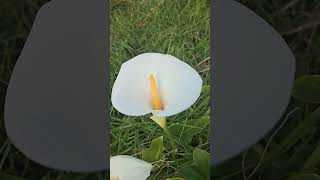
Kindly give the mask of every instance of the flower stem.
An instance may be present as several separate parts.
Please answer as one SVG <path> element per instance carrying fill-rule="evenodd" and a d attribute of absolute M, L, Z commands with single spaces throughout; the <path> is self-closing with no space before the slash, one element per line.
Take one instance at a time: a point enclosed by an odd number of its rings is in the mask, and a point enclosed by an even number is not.
<path fill-rule="evenodd" d="M 157 117 L 151 116 L 153 117 L 149 117 L 153 120 L 161 127 L 169 140 L 169 142 L 174 152 L 175 151 L 176 153 L 177 148 L 176 144 L 172 135 L 168 127 L 167 128 L 166 119 L 165 117 Z"/>
<path fill-rule="evenodd" d="M 177 148 L 176 144 L 172 135 L 170 131 L 167 126 L 164 126 L 163 128 L 164 132 L 167 136 L 169 140 L 169 142 L 171 146 L 175 153 L 177 149 Z"/>

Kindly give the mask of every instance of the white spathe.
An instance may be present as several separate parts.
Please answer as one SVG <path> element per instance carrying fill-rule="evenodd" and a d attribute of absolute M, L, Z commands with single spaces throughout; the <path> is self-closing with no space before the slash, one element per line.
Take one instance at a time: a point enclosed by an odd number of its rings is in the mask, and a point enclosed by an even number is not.
<path fill-rule="evenodd" d="M 113 177 L 114 179 L 123 180 L 144 180 L 148 177 L 150 176 L 151 168 L 152 170 L 152 166 L 151 164 L 137 158 L 125 155 L 117 155 L 119 156 L 114 156 L 110 158 L 110 177 Z"/>
<path fill-rule="evenodd" d="M 168 117 L 179 113 L 189 108 L 200 96 L 202 85 L 202 80 L 198 72 L 189 65 L 173 56 L 165 54 L 155 53 L 143 53 L 123 63 L 116 79 L 112 90 L 111 99 L 113 106 L 121 113 L 131 116 L 139 116 L 151 113 L 157 117 Z M 149 78 L 152 73 L 155 77 L 157 86 L 164 109 L 163 111 L 155 111 L 152 109 L 151 90 L 150 82 Z"/>

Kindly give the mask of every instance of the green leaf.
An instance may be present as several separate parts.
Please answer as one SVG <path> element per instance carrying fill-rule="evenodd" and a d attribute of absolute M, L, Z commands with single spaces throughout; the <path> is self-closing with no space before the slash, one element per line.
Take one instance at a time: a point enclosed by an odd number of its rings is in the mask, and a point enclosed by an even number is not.
<path fill-rule="evenodd" d="M 276 159 L 282 155 L 282 154 L 286 153 L 292 148 L 296 145 L 295 144 L 302 140 L 307 136 L 310 131 L 310 128 L 314 126 L 320 119 L 320 107 L 315 110 L 307 117 L 302 121 L 292 130 L 290 132 L 273 150 L 269 152 L 265 159 L 271 163 L 272 161 L 270 160 L 275 159 Z"/>
<path fill-rule="evenodd" d="M 193 163 L 191 166 L 187 166 L 180 169 L 180 173 L 185 180 L 210 180 L 210 157 L 209 153 L 205 151 L 198 148 L 196 148 L 193 152 Z"/>
<path fill-rule="evenodd" d="M 286 180 L 320 180 L 320 176 L 316 174 L 310 173 L 300 173 L 302 174 L 297 174 L 293 175 Z"/>
<path fill-rule="evenodd" d="M 183 178 L 177 177 L 175 178 L 168 178 L 165 180 L 185 180 Z"/>
<path fill-rule="evenodd" d="M 313 169 L 320 161 L 320 145 L 318 145 L 315 149 L 310 155 L 304 163 L 303 168 L 303 169 L 307 170 L 309 169 Z"/>
<path fill-rule="evenodd" d="M 178 123 L 174 124 L 169 127 L 170 132 L 172 133 L 175 138 L 188 144 L 191 142 L 193 137 L 197 134 L 203 131 L 203 129 L 207 127 L 209 125 L 210 121 L 210 117 L 208 116 L 203 116 L 198 119 L 194 119 L 186 120 L 186 121 L 182 123 Z"/>
<path fill-rule="evenodd" d="M 209 177 L 210 175 L 210 154 L 207 152 L 198 148 L 196 148 L 193 153 L 193 158 L 194 166 L 198 167 L 198 168 L 201 172 L 201 173 L 206 175 L 206 177 Z"/>
<path fill-rule="evenodd" d="M 150 163 L 155 162 L 160 160 L 164 155 L 163 150 L 164 152 L 163 140 L 163 136 L 157 138 L 153 140 L 152 140 L 150 148 L 144 149 L 142 152 L 142 159 Z"/>
<path fill-rule="evenodd" d="M 14 176 L 3 173 L 0 173 L 0 179 L 3 180 L 26 180 L 26 179 L 19 177 Z"/>
<path fill-rule="evenodd" d="M 292 96 L 297 99 L 303 102 L 310 103 L 320 103 L 320 75 L 309 75 L 307 76 L 303 76 L 295 80 L 294 87 L 292 92 Z"/>
<path fill-rule="evenodd" d="M 180 174 L 183 176 L 184 180 L 206 180 L 203 175 L 199 172 L 197 168 L 195 168 L 192 166 L 187 166 L 189 167 L 184 167 L 180 169 Z"/>

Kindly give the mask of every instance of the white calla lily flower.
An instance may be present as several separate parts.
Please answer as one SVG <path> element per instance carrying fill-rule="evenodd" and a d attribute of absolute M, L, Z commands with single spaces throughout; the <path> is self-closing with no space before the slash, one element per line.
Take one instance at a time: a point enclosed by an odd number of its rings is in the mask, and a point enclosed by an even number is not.
<path fill-rule="evenodd" d="M 110 158 L 110 180 L 146 180 L 146 178 L 150 176 L 151 168 L 152 170 L 152 165 L 149 163 L 134 157 L 123 155 L 119 155 Z"/>
<path fill-rule="evenodd" d="M 156 53 L 144 53 L 133 58 L 122 64 L 121 68 L 113 86 L 111 100 L 114 107 L 121 113 L 131 116 L 139 116 L 151 113 L 154 115 L 150 118 L 156 121 L 169 116 L 177 114 L 187 109 L 196 102 L 200 95 L 202 86 L 202 80 L 199 74 L 191 66 L 171 55 Z"/>

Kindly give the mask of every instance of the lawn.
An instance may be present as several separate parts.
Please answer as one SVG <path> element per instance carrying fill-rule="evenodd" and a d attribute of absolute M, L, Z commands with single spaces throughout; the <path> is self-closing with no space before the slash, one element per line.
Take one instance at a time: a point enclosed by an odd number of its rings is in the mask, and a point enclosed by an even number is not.
<path fill-rule="evenodd" d="M 137 55 L 148 52 L 155 52 L 173 55 L 189 64 L 199 72 L 203 80 L 203 92 L 197 102 L 190 108 L 186 111 L 177 115 L 167 118 L 169 128 L 178 131 L 176 138 L 179 147 L 177 153 L 173 153 L 166 136 L 164 134 L 164 157 L 157 162 L 150 178 L 151 179 L 164 179 L 170 177 L 179 177 L 179 169 L 185 166 L 192 164 L 192 154 L 195 147 L 210 152 L 209 110 L 210 58 L 210 32 L 209 1 L 205 0 L 199 0 L 167 1 L 163 0 L 155 1 L 127 1 L 115 0 L 111 2 L 111 21 L 110 38 L 111 42 L 110 57 L 111 72 L 110 76 L 111 80 L 110 84 L 111 88 L 122 63 Z M 131 117 L 122 115 L 111 107 L 110 115 L 111 119 L 111 155 L 126 154 L 141 158 L 143 149 L 148 148 L 152 140 L 163 135 L 162 129 L 150 119 L 150 115 L 139 117 Z M 186 140 L 188 136 L 193 136 L 183 132 L 193 131 L 198 127 L 191 140 Z M 183 131 L 177 130 L 174 126 L 184 127 Z M 192 123 L 192 129 L 185 124 Z"/>

